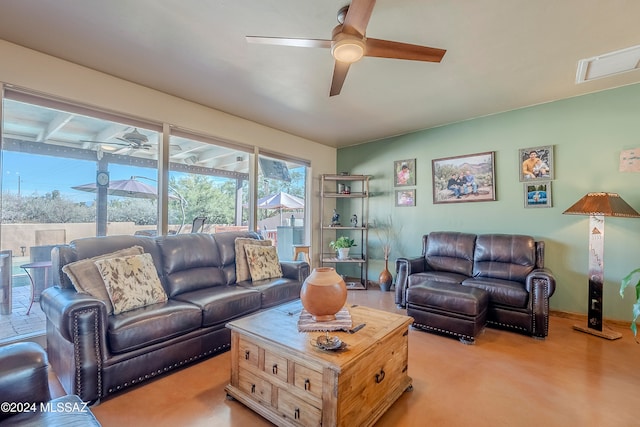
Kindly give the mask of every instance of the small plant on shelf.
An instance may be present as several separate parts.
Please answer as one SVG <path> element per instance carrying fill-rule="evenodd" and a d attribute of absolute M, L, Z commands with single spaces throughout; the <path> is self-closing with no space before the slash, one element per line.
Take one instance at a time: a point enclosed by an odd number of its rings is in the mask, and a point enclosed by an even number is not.
<path fill-rule="evenodd" d="M 640 315 L 640 268 L 637 268 L 624 277 L 621 282 L 620 295 L 624 298 L 624 291 L 627 286 L 635 287 L 635 293 L 636 301 L 633 306 L 632 315 L 633 313 L 633 319 L 631 323 L 631 328 L 635 336 L 637 337 L 637 324 L 636 323 Z M 636 277 L 637 281 L 632 283 L 633 278 Z M 638 341 L 636 337 L 636 343 Z"/>
<path fill-rule="evenodd" d="M 336 250 L 344 248 L 350 248 L 357 245 L 355 242 L 355 240 L 350 238 L 346 236 L 342 236 L 335 240 L 336 241 L 331 241 L 329 245 L 332 249 Z"/>
<path fill-rule="evenodd" d="M 329 244 L 330 247 L 338 252 L 338 259 L 347 259 L 348 257 L 349 249 L 354 246 L 357 246 L 354 239 L 352 239 L 346 236 L 342 236 L 335 240 L 336 241 L 331 241 Z"/>

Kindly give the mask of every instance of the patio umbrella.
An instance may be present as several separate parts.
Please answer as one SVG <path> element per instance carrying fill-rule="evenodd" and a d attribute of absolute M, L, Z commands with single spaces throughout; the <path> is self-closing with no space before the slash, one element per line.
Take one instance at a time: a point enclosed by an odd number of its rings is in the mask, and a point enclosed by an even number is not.
<path fill-rule="evenodd" d="M 157 199 L 157 188 L 135 179 L 133 177 L 125 180 L 116 180 L 110 181 L 107 190 L 108 195 L 132 198 L 151 199 Z M 98 235 L 103 235 L 101 231 L 106 232 L 106 211 L 107 205 L 105 199 L 102 203 L 98 199 L 98 211 L 103 211 L 98 213 L 98 218 L 102 218 L 101 223 L 97 224 L 98 228 Z M 70 187 L 73 189 L 88 192 L 98 193 L 98 186 L 94 181 L 93 183 Z M 173 195 L 169 195 L 169 199 L 179 200 L 182 213 L 182 223 L 177 233 L 183 228 L 185 217 L 184 206 L 184 202 L 182 198 Z"/>
<path fill-rule="evenodd" d="M 134 179 L 127 179 L 125 180 L 118 180 L 110 181 L 107 191 L 108 194 L 114 196 L 149 199 L 157 199 L 157 189 L 154 187 Z M 97 186 L 96 182 L 72 187 L 72 189 L 88 192 L 97 193 Z M 169 198 L 177 199 L 177 197 L 170 195 Z"/>
<path fill-rule="evenodd" d="M 296 196 L 294 196 L 284 192 L 280 192 L 275 194 L 258 199 L 257 204 L 257 208 L 262 209 L 280 209 L 280 222 L 282 225 L 282 213 L 283 209 L 304 209 L 304 200 Z"/>
<path fill-rule="evenodd" d="M 257 204 L 257 208 L 268 209 L 300 209 L 304 208 L 304 200 L 296 196 L 294 196 L 284 192 L 281 192 L 271 195 L 258 199 Z"/>

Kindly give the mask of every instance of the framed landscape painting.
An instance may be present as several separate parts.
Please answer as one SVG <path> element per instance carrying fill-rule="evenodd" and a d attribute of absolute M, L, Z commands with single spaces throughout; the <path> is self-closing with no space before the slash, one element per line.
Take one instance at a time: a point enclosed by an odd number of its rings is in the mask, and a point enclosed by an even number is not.
<path fill-rule="evenodd" d="M 546 146 L 532 147 L 519 150 L 519 174 L 521 182 L 525 182 L 545 180 L 550 180 L 554 179 L 554 171 L 555 173 L 553 154 L 553 145 Z"/>
<path fill-rule="evenodd" d="M 433 204 L 491 201 L 496 201 L 495 180 L 495 166 L 494 151 L 432 160 Z"/>

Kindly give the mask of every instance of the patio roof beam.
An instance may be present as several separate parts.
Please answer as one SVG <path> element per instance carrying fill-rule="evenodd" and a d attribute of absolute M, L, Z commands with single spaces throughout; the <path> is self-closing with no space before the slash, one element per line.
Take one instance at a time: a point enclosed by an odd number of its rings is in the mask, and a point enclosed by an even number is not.
<path fill-rule="evenodd" d="M 5 138 L 3 142 L 3 149 L 8 151 L 67 158 L 97 162 L 97 151 L 39 142 L 26 141 L 12 138 Z M 243 180 L 249 180 L 249 174 L 213 168 L 204 167 L 173 162 L 169 162 L 169 167 L 171 171 Z M 157 169 L 158 164 L 157 160 L 130 156 L 116 155 L 109 153 L 103 153 L 103 159 L 112 164 L 129 165 Z"/>

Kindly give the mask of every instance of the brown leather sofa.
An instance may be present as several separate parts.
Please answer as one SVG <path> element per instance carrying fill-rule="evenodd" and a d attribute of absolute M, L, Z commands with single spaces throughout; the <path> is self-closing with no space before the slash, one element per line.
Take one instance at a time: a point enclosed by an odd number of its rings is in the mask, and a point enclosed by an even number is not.
<path fill-rule="evenodd" d="M 21 342 L 0 347 L 0 400 L 2 404 L 0 411 L 0 426 L 78 426 L 87 427 L 100 425 L 89 408 L 75 395 L 68 395 L 51 400 L 48 378 L 48 364 L 47 355 L 43 348 L 33 342 Z"/>
<path fill-rule="evenodd" d="M 397 279 L 395 301 L 398 306 L 403 308 L 407 307 L 407 291 L 410 287 L 430 282 L 431 287 L 440 283 L 457 284 L 461 286 L 480 288 L 489 294 L 488 308 L 486 321 L 489 326 L 501 327 L 540 338 L 548 336 L 549 306 L 549 299 L 555 291 L 556 281 L 552 273 L 544 267 L 544 241 L 536 241 L 530 236 L 504 234 L 485 234 L 479 235 L 456 232 L 433 232 L 422 237 L 422 255 L 418 257 L 397 259 L 396 264 Z"/>
<path fill-rule="evenodd" d="M 141 236 L 113 236 L 80 239 L 52 250 L 54 285 L 42 293 L 40 304 L 46 316 L 47 349 L 51 365 L 67 393 L 78 394 L 83 401 L 95 403 L 105 397 L 193 362 L 224 352 L 230 348 L 230 331 L 224 326 L 230 320 L 298 298 L 303 281 L 310 274 L 307 262 L 281 262 L 283 277 L 254 281 L 236 282 L 235 241 L 238 237 L 260 239 L 259 234 L 244 231 L 212 234 L 199 233 L 153 237 Z M 168 297 L 168 301 L 109 315 L 104 302 L 88 294 L 77 292 L 62 268 L 70 263 L 138 245 L 151 255 L 156 270 Z"/>

